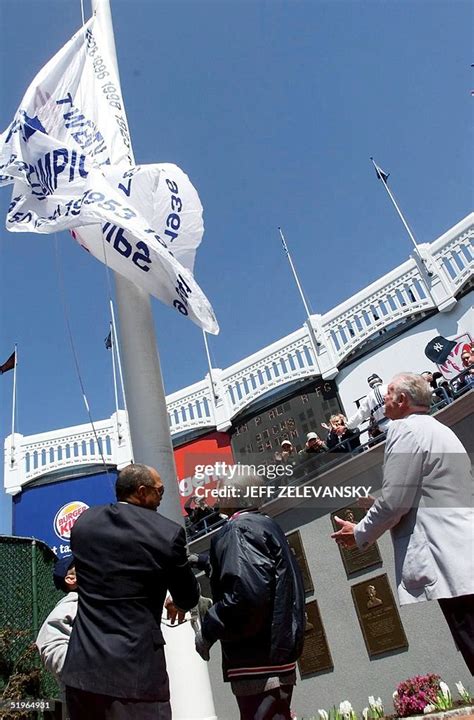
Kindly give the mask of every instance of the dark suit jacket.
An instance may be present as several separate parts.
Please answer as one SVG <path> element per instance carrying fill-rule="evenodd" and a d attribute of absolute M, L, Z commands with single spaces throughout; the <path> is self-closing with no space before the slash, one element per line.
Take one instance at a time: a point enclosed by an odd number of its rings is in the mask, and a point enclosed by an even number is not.
<path fill-rule="evenodd" d="M 91 507 L 78 518 L 71 533 L 71 544 L 76 563 L 79 598 L 78 610 L 62 675 L 63 682 L 68 686 L 120 698 L 163 701 L 170 699 L 160 624 L 163 604 L 168 588 L 178 608 L 187 610 L 198 603 L 199 587 L 187 560 L 183 527 L 151 510 L 125 503 Z"/>

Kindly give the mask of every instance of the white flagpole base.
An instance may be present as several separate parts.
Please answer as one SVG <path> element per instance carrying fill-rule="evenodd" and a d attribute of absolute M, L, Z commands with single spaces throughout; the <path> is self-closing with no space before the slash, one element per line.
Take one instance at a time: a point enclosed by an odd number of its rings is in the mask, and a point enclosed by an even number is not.
<path fill-rule="evenodd" d="M 170 686 L 171 705 L 173 720 L 217 720 L 212 694 L 207 663 L 200 658 L 194 647 L 194 632 L 189 621 L 179 626 L 171 628 L 163 623 L 161 627 L 166 644 L 165 653 Z"/>

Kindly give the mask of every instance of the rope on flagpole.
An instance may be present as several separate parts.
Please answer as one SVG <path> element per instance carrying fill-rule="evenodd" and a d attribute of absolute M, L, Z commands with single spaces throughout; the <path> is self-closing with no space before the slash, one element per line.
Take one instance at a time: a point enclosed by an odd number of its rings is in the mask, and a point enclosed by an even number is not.
<path fill-rule="evenodd" d="M 109 334 L 111 346 L 112 354 L 112 365 L 114 385 L 114 395 L 116 412 L 117 426 L 117 436 L 119 440 L 121 439 L 120 430 L 120 426 L 118 418 L 119 404 L 117 384 L 116 371 L 115 355 L 114 350 L 115 339 L 113 334 L 113 330 L 112 321 L 109 324 Z"/>
<path fill-rule="evenodd" d="M 124 383 L 120 349 L 117 332 L 114 306 L 113 301 L 112 287 L 110 274 L 110 270 L 107 259 L 107 246 L 105 242 L 103 232 L 102 235 L 102 245 L 108 293 L 109 306 L 110 310 L 111 325 L 112 355 L 116 354 L 117 363 L 119 375 L 122 398 L 128 422 L 128 409 Z M 114 390 L 117 397 L 117 384 L 115 370 L 115 361 L 113 358 L 114 382 Z M 128 439 L 130 444 L 131 452 L 133 459 L 133 448 L 130 430 Z M 116 434 L 120 435 L 119 427 Z"/>
<path fill-rule="evenodd" d="M 17 372 L 18 350 L 17 344 L 15 342 L 14 349 L 14 369 L 12 399 L 12 413 L 11 436 L 10 461 L 11 466 L 13 466 L 15 461 L 15 413 L 16 409 L 17 389 Z"/>
<path fill-rule="evenodd" d="M 65 318 L 66 327 L 76 370 L 81 390 L 84 403 L 94 435 L 96 442 L 106 474 L 109 476 L 109 472 L 102 448 L 102 443 L 100 443 L 90 409 L 81 372 L 70 322 L 65 292 L 64 281 L 60 259 L 58 239 L 58 234 L 54 232 L 55 242 L 56 264 L 61 301 L 63 306 L 63 310 Z"/>
<path fill-rule="evenodd" d="M 216 389 L 213 376 L 212 370 L 212 366 L 210 352 L 208 344 L 206 331 L 202 330 L 203 339 L 206 352 L 206 355 L 208 363 L 209 375 L 213 396 L 213 400 L 215 401 L 219 399 L 219 396 Z"/>

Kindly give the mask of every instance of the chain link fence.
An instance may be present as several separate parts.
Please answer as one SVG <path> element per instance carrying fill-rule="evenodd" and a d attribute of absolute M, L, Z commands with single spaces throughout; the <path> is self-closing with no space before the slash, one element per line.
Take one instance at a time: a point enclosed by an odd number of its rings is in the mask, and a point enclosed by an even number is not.
<path fill-rule="evenodd" d="M 31 538 L 0 536 L 0 720 L 34 720 L 38 718 L 55 717 L 39 711 L 26 709 L 33 700 L 58 698 L 59 694 L 56 682 L 42 667 L 34 642 L 44 620 L 63 594 L 55 588 L 52 577 L 53 567 L 56 557 L 50 548 L 41 541 Z M 25 703 L 11 710 L 9 703 L 14 701 Z"/>

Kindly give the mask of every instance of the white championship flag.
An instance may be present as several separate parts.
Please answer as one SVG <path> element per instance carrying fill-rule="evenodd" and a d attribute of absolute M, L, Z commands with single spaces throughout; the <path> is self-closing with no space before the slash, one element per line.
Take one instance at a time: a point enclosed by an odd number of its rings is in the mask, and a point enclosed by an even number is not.
<path fill-rule="evenodd" d="M 146 291 L 190 318 L 207 332 L 217 334 L 218 326 L 212 307 L 193 277 L 194 256 L 203 234 L 202 207 L 197 193 L 186 174 L 173 164 L 132 166 L 128 128 L 119 83 L 94 17 L 43 67 L 28 89 L 10 127 L 0 137 L 0 185 L 14 183 L 12 199 L 7 216 L 7 229 L 16 232 L 26 231 L 48 233 L 71 228 L 74 239 L 102 263 L 105 255 L 108 265 Z"/>

